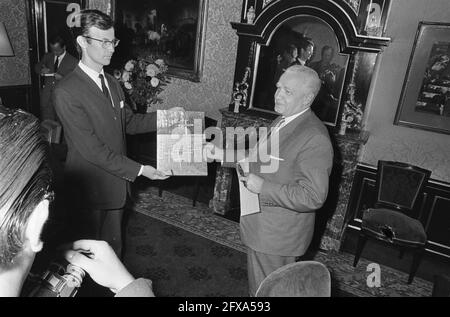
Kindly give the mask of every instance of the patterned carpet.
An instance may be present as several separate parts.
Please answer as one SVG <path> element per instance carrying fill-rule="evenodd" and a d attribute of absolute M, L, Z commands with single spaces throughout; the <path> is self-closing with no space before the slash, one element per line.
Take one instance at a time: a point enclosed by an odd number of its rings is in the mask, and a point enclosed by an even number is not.
<path fill-rule="evenodd" d="M 134 276 L 144 277 L 152 280 L 154 293 L 158 297 L 243 297 L 248 295 L 246 263 L 245 254 L 179 228 L 137 212 L 132 212 L 128 221 L 126 247 L 124 262 L 126 266 Z"/>
<path fill-rule="evenodd" d="M 205 203 L 197 203 L 197 207 L 192 207 L 192 200 L 164 191 L 162 197 L 158 197 L 158 189 L 154 187 L 148 187 L 137 192 L 135 205 L 133 209 L 138 212 L 185 230 L 233 249 L 244 253 L 245 249 L 240 240 L 238 223 L 233 222 L 214 214 Z M 356 268 L 352 267 L 353 255 L 344 253 L 330 252 L 317 252 L 308 258 L 324 263 L 330 271 L 332 276 L 332 295 L 337 296 L 380 297 L 430 297 L 432 292 L 432 283 L 416 277 L 411 285 L 406 284 L 407 274 L 381 265 L 381 287 L 367 287 L 367 278 L 371 272 L 366 272 L 370 262 L 362 258 Z M 240 291 L 226 296 L 245 296 Z M 245 270 L 245 262 L 235 265 Z"/>

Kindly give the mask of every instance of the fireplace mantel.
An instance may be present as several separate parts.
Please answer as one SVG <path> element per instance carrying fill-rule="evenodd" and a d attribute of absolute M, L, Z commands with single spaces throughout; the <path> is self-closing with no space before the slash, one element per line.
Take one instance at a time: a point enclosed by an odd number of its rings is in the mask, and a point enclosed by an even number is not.
<path fill-rule="evenodd" d="M 367 142 L 368 136 L 368 132 L 352 133 L 348 133 L 344 135 L 335 134 L 331 132 L 330 135 L 334 149 L 334 161 L 333 172 L 330 181 L 330 189 L 327 201 L 322 209 L 317 211 L 318 225 L 316 234 L 321 235 L 320 240 L 320 248 L 326 250 L 339 250 L 343 236 L 345 225 L 344 221 L 351 190 L 351 186 L 355 172 L 361 147 Z M 230 210 L 232 178 L 235 169 L 221 166 L 217 169 L 214 196 L 210 203 L 210 206 L 216 214 L 225 215 Z M 262 127 L 268 127 L 277 115 L 268 113 L 261 115 L 261 112 L 257 112 L 249 111 L 241 113 L 236 113 L 232 112 L 227 109 L 221 109 L 222 117 L 221 128 L 224 133 L 227 127 L 253 127 L 257 128 Z M 323 221 L 323 228 L 320 227 L 320 221 Z"/>

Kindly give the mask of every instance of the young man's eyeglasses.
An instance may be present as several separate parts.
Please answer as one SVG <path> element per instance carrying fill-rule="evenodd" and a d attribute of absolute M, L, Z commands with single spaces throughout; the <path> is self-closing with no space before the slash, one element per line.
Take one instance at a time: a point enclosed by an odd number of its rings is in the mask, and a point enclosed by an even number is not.
<path fill-rule="evenodd" d="M 84 37 L 93 40 L 98 41 L 102 43 L 102 47 L 106 49 L 110 47 L 110 46 L 115 48 L 116 47 L 117 47 L 120 41 L 119 39 L 109 40 L 103 40 L 94 38 L 87 36 L 82 36 Z"/>

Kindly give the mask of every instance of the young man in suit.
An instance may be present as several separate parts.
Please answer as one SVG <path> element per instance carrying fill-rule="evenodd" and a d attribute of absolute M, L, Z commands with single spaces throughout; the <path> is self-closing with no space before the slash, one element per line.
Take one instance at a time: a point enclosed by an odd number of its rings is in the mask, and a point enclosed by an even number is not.
<path fill-rule="evenodd" d="M 156 130 L 156 114 L 134 114 L 126 103 L 124 94 L 118 81 L 112 76 L 103 72 L 103 67 L 108 65 L 119 41 L 115 37 L 112 18 L 96 10 L 82 10 L 79 16 L 79 30 L 76 39 L 82 58 L 75 70 L 61 81 L 55 89 L 54 96 L 56 110 L 64 128 L 68 149 L 65 171 L 67 200 L 77 209 L 72 215 L 79 224 L 76 238 L 87 238 L 105 240 L 113 247 L 117 254 L 121 257 L 122 243 L 121 230 L 123 211 L 132 182 L 141 175 L 153 180 L 161 180 L 169 177 L 151 166 L 144 166 L 126 157 L 126 143 L 125 134 L 145 133 Z M 183 108 L 172 108 L 178 111 Z"/>
<path fill-rule="evenodd" d="M 262 280 L 270 273 L 287 264 L 295 262 L 297 257 L 302 256 L 308 248 L 313 236 L 315 217 L 315 211 L 323 205 L 328 193 L 329 176 L 332 168 L 333 151 L 327 129 L 310 108 L 321 87 L 321 82 L 316 72 L 305 66 L 296 65 L 288 68 L 279 79 L 275 96 L 275 110 L 282 116 L 274 121 L 270 138 L 267 138 L 268 148 L 278 147 L 278 157 L 272 156 L 268 166 L 260 160 L 249 160 L 249 173 L 239 178 L 250 191 L 259 195 L 261 212 L 241 217 L 240 224 L 242 240 L 248 248 L 247 255 L 250 295 L 254 296 Z"/>
<path fill-rule="evenodd" d="M 57 82 L 61 80 L 65 76 L 74 70 L 78 63 L 78 59 L 69 54 L 66 50 L 66 45 L 64 40 L 61 36 L 56 36 L 49 41 L 50 52 L 46 53 L 40 62 L 35 65 L 35 72 L 43 77 L 44 84 L 41 91 L 40 119 L 43 120 L 49 119 L 57 122 L 56 114 L 52 100 L 52 96 L 53 90 Z"/>

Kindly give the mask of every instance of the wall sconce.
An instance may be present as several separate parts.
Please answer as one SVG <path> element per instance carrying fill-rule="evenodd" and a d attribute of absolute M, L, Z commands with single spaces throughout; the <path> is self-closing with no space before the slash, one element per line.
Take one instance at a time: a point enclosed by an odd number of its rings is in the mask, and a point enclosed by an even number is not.
<path fill-rule="evenodd" d="M 0 56 L 14 56 L 14 54 L 12 46 L 7 33 L 6 30 L 5 26 L 3 22 L 0 22 Z"/>

